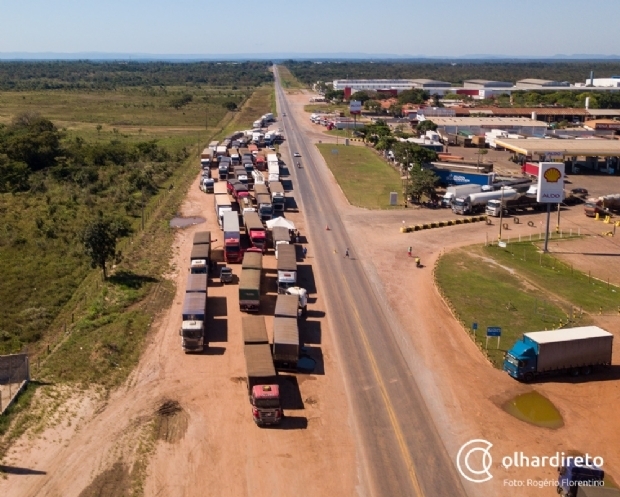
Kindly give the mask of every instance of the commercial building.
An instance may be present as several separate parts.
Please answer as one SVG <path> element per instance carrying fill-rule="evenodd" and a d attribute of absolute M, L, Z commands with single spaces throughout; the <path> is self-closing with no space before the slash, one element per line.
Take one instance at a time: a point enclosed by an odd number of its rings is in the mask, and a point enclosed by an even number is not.
<path fill-rule="evenodd" d="M 535 79 L 524 79 L 516 82 L 516 89 L 546 89 L 559 88 L 570 87 L 570 82 L 562 82 L 550 80 L 539 79 Z"/>
<path fill-rule="evenodd" d="M 510 88 L 514 87 L 512 82 L 507 82 L 495 81 L 480 79 L 472 79 L 464 81 L 463 87 L 473 89 L 491 89 Z"/>
<path fill-rule="evenodd" d="M 357 91 L 366 90 L 378 91 L 381 90 L 393 90 L 402 91 L 414 88 L 414 80 L 400 79 L 342 79 L 340 80 L 333 80 L 333 86 L 334 90 L 345 90 L 345 88 L 350 88 L 353 93 Z"/>
<path fill-rule="evenodd" d="M 486 117 L 433 117 L 432 120 L 439 128 L 450 134 L 456 134 L 460 131 L 466 131 L 473 135 L 481 135 L 494 129 L 504 130 L 509 133 L 532 136 L 543 136 L 548 127 L 547 123 L 525 118 L 508 118 Z"/>

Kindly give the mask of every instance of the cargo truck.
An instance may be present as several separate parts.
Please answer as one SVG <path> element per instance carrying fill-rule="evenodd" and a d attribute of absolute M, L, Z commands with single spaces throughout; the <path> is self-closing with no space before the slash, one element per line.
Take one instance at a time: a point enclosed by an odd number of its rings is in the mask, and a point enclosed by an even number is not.
<path fill-rule="evenodd" d="M 284 212 L 286 199 L 284 189 L 282 183 L 278 181 L 274 182 L 270 182 L 269 186 L 271 193 L 272 205 L 275 212 Z"/>
<path fill-rule="evenodd" d="M 207 293 L 207 273 L 199 274 L 195 274 L 189 273 L 186 288 L 186 293 Z"/>
<path fill-rule="evenodd" d="M 519 196 L 519 193 L 513 189 L 505 189 L 502 191 L 497 191 L 477 193 L 468 195 L 468 196 L 455 198 L 452 204 L 452 211 L 456 214 L 461 214 L 466 215 L 484 211 L 489 200 L 498 200 L 502 198 L 515 198 Z"/>
<path fill-rule="evenodd" d="M 284 294 L 279 294 L 277 297 L 275 311 L 274 315 L 277 317 L 297 317 L 304 316 L 307 311 L 307 292 L 304 288 L 298 287 L 289 287 Z"/>
<path fill-rule="evenodd" d="M 198 260 L 204 260 L 208 263 L 211 257 L 211 244 L 198 244 L 192 246 L 190 257 L 190 262 Z"/>
<path fill-rule="evenodd" d="M 285 291 L 285 295 L 295 296 L 297 300 L 298 306 L 298 315 L 304 317 L 307 315 L 308 294 L 306 289 L 297 286 L 288 287 Z"/>
<path fill-rule="evenodd" d="M 267 248 L 266 237 L 266 231 L 257 212 L 246 212 L 243 216 L 246 233 L 248 236 L 253 247 L 255 247 L 261 250 L 261 252 L 265 252 Z"/>
<path fill-rule="evenodd" d="M 258 170 L 252 170 L 251 173 L 253 180 L 254 186 L 254 190 L 256 190 L 256 185 L 260 184 L 263 185 L 265 184 L 265 180 L 264 176 L 262 172 Z"/>
<path fill-rule="evenodd" d="M 204 347 L 205 325 L 207 296 L 206 292 L 192 292 L 185 294 L 182 315 L 182 324 L 179 333 L 182 339 L 182 347 L 185 352 L 198 352 L 202 351 Z"/>
<path fill-rule="evenodd" d="M 296 286 L 297 278 L 296 248 L 294 245 L 286 244 L 281 244 L 278 248 L 277 271 L 277 275 L 278 293 L 285 293 L 287 288 Z"/>
<path fill-rule="evenodd" d="M 242 263 L 242 269 L 249 269 L 262 270 L 263 266 L 263 255 L 259 252 L 245 252 Z"/>
<path fill-rule="evenodd" d="M 258 312 L 260 305 L 261 274 L 261 270 L 253 269 L 242 269 L 239 281 L 239 305 L 241 311 L 250 312 Z"/>
<path fill-rule="evenodd" d="M 600 215 L 610 215 L 620 210 L 620 194 L 613 194 L 611 195 L 602 196 L 597 199 L 588 199 L 584 206 L 585 215 L 589 217 L 595 217 L 597 213 Z"/>
<path fill-rule="evenodd" d="M 221 157 L 223 157 L 227 156 L 227 147 L 224 145 L 218 145 L 216 148 L 215 153 L 215 157 L 219 159 L 221 159 Z"/>
<path fill-rule="evenodd" d="M 249 198 L 249 193 L 247 185 L 239 182 L 235 182 L 232 186 L 232 194 L 233 198 L 239 202 L 246 198 Z"/>
<path fill-rule="evenodd" d="M 507 199 L 505 196 L 503 203 L 503 215 L 509 215 L 521 210 L 526 210 L 529 208 L 536 210 L 543 205 L 538 203 L 536 197 L 532 197 L 524 194 L 520 194 L 515 198 Z M 485 212 L 488 216 L 495 217 L 500 217 L 502 210 L 502 201 L 498 199 L 489 200 L 486 207 Z"/>
<path fill-rule="evenodd" d="M 451 186 L 447 187 L 446 192 L 442 198 L 441 202 L 444 207 L 450 207 L 453 200 L 458 197 L 465 197 L 471 194 L 477 193 L 481 193 L 483 191 L 481 185 L 473 184 L 464 184 L 466 185 Z"/>
<path fill-rule="evenodd" d="M 214 194 L 218 195 L 219 194 L 228 195 L 228 193 L 227 182 L 222 181 L 214 185 Z"/>
<path fill-rule="evenodd" d="M 588 375 L 595 366 L 606 366 L 611 364 L 613 338 L 612 334 L 596 326 L 581 327 L 537 332 L 525 333 L 522 339 L 516 342 L 506 354 L 503 366 L 504 371 L 514 378 L 524 381 L 530 381 L 540 375 L 551 373 L 569 373 L 574 376 L 581 374 Z"/>
<path fill-rule="evenodd" d="M 288 228 L 280 226 L 274 226 L 272 229 L 272 241 L 275 254 L 277 260 L 279 256 L 278 249 L 280 245 L 290 244 L 290 233 Z"/>
<path fill-rule="evenodd" d="M 214 186 L 215 182 L 213 178 L 202 177 L 200 183 L 200 189 L 205 193 L 213 193 L 214 191 Z"/>
<path fill-rule="evenodd" d="M 244 353 L 246 365 L 246 373 L 248 394 L 252 407 L 252 414 L 254 422 L 259 426 L 280 424 L 283 415 L 280 400 L 280 395 L 276 372 L 269 344 L 253 343 L 244 345 Z"/>
<path fill-rule="evenodd" d="M 570 457 L 569 461 L 558 468 L 558 478 L 556 490 L 557 494 L 564 497 L 606 497 L 610 495 L 607 491 L 612 489 L 603 489 L 604 479 L 604 471 L 600 468 L 595 466 L 591 460 L 585 461 L 579 460 L 577 465 L 574 457 Z M 610 494 L 617 497 L 620 493 Z M 616 488 L 614 491 L 619 492 Z"/>
<path fill-rule="evenodd" d="M 224 164 L 220 164 L 218 167 L 218 178 L 221 182 L 228 179 L 229 170 L 228 172 L 228 165 L 229 164 L 225 163 Z"/>
<path fill-rule="evenodd" d="M 267 331 L 264 316 L 254 315 L 244 315 L 242 318 L 242 334 L 244 342 L 244 345 L 253 344 L 269 344 Z"/>
<path fill-rule="evenodd" d="M 208 244 L 212 243 L 211 242 L 211 232 L 209 231 L 198 231 L 194 233 L 193 240 L 193 245 Z"/>
<path fill-rule="evenodd" d="M 224 212 L 223 217 L 224 245 L 224 260 L 228 263 L 237 263 L 242 261 L 243 257 L 243 253 L 241 247 L 239 222 L 238 213 L 231 210 Z"/>
<path fill-rule="evenodd" d="M 218 222 L 219 226 L 223 229 L 223 220 L 225 212 L 232 212 L 232 205 L 230 200 L 227 194 L 214 194 L 214 200 L 215 212 Z"/>
<path fill-rule="evenodd" d="M 274 364 L 277 370 L 289 370 L 296 371 L 299 357 L 299 348 L 300 348 L 297 316 L 293 317 L 274 317 L 273 322 L 273 338 L 272 351 Z"/>
<path fill-rule="evenodd" d="M 269 194 L 256 194 L 256 202 L 259 216 L 261 221 L 265 222 L 273 217 L 273 209 L 270 196 Z"/>

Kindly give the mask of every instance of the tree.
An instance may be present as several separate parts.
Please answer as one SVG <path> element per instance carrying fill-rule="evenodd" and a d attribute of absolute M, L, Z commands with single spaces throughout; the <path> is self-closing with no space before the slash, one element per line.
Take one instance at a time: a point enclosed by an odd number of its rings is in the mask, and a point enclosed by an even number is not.
<path fill-rule="evenodd" d="M 426 169 L 422 169 L 419 165 L 415 165 L 411 168 L 410 175 L 410 182 L 408 190 L 408 194 L 417 202 L 419 202 L 422 195 L 426 195 L 430 198 L 435 198 L 435 188 L 437 187 L 439 180 L 438 176 L 433 171 Z"/>
<path fill-rule="evenodd" d="M 381 109 L 381 105 L 379 101 L 375 100 L 367 100 L 364 104 L 364 108 L 370 112 L 375 113 L 375 114 L 379 113 Z"/>
<path fill-rule="evenodd" d="M 184 94 L 179 96 L 172 99 L 171 102 L 171 106 L 178 110 L 193 101 L 193 96 L 190 94 Z"/>
<path fill-rule="evenodd" d="M 234 111 L 237 109 L 237 105 L 235 102 L 231 101 L 226 101 L 221 105 L 229 111 Z"/>
<path fill-rule="evenodd" d="M 118 236 L 118 228 L 113 220 L 106 220 L 101 216 L 87 224 L 81 235 L 81 240 L 84 246 L 86 255 L 91 258 L 91 268 L 101 268 L 103 272 L 103 280 L 107 279 L 106 263 L 117 255 L 116 248 Z"/>
<path fill-rule="evenodd" d="M 402 115 L 402 105 L 397 102 L 394 102 L 388 109 L 390 114 L 395 117 L 401 117 Z"/>
<path fill-rule="evenodd" d="M 400 93 L 398 97 L 398 100 L 401 105 L 408 104 L 420 104 L 425 102 L 429 98 L 429 94 L 426 91 L 418 89 L 412 89 L 410 90 L 406 90 Z"/>
<path fill-rule="evenodd" d="M 61 133 L 51 121 L 33 113 L 24 113 L 16 117 L 11 125 L 0 130 L 0 153 L 5 153 L 11 161 L 26 163 L 31 170 L 35 171 L 56 165 L 56 159 L 63 153 L 60 145 Z"/>
<path fill-rule="evenodd" d="M 351 100 L 355 100 L 359 101 L 363 104 L 371 98 L 367 92 L 365 91 L 357 91 L 357 92 L 351 95 Z"/>
<path fill-rule="evenodd" d="M 417 124 L 416 129 L 420 134 L 424 134 L 427 131 L 436 131 L 438 127 L 435 123 L 430 120 L 426 120 L 422 121 Z"/>

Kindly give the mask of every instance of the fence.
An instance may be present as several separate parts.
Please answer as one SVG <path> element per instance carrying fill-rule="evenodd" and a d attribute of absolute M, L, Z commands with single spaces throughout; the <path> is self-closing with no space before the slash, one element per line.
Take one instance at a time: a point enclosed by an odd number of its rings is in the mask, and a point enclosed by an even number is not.
<path fill-rule="evenodd" d="M 15 354 L 11 355 L 0 356 L 0 416 L 8 408 L 30 379 L 30 375 L 29 360 L 27 354 Z"/>

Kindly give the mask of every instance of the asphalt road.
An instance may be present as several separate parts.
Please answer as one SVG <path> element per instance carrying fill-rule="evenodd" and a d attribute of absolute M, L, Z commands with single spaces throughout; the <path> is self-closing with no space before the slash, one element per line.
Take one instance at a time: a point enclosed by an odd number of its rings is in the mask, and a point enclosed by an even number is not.
<path fill-rule="evenodd" d="M 312 252 L 318 263 L 321 298 L 326 302 L 332 331 L 341 359 L 362 462 L 360 473 L 365 495 L 393 497 L 398 496 L 457 497 L 466 495 L 452 460 L 448 455 L 413 377 L 399 348 L 395 335 L 399 330 L 393 329 L 355 253 L 355 243 L 349 237 L 329 192 L 330 187 L 324 176 L 328 173 L 317 149 L 305 139 L 290 110 L 276 70 L 276 96 L 281 120 L 291 157 L 283 157 L 295 181 L 295 199 L 304 213 L 312 242 Z M 301 159 L 292 158 L 293 152 L 300 152 Z M 350 251 L 350 258 L 344 257 L 347 246 Z M 299 159 L 303 168 L 294 166 Z"/>

